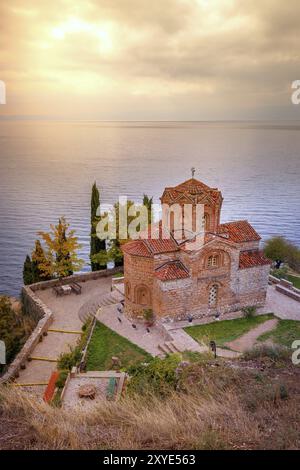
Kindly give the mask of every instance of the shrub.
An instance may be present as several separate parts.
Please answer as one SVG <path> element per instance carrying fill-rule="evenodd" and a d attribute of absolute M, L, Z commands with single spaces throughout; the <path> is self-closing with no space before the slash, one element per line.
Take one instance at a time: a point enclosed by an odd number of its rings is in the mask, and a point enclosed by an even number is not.
<path fill-rule="evenodd" d="M 59 374 L 59 376 L 55 383 L 56 387 L 60 388 L 61 390 L 64 386 L 69 373 L 69 370 L 61 370 Z"/>
<path fill-rule="evenodd" d="M 153 310 L 150 308 L 146 309 L 144 309 L 143 314 L 145 320 L 150 323 L 153 322 L 154 318 Z"/>
<path fill-rule="evenodd" d="M 285 279 L 287 278 L 288 270 L 287 266 L 284 266 L 279 269 L 273 269 L 271 272 L 271 274 L 277 278 L 281 279 Z"/>
<path fill-rule="evenodd" d="M 151 395 L 157 395 L 163 397 L 165 397 L 176 389 L 177 379 L 177 375 L 176 370 L 181 360 L 181 356 L 178 354 L 172 354 L 163 359 L 156 357 L 148 363 L 144 363 L 129 367 L 127 371 L 131 377 L 128 386 L 128 392 L 132 394 Z"/>
<path fill-rule="evenodd" d="M 34 328 L 35 324 L 34 320 L 30 316 L 23 313 L 14 308 L 10 298 L 6 296 L 0 296 L 0 339 L 5 342 L 6 352 L 6 361 L 9 365 L 23 346 L 26 340 Z M 4 371 L 7 366 L 0 364 L 0 373 Z"/>
<path fill-rule="evenodd" d="M 64 353 L 63 353 L 59 356 L 58 363 L 58 369 L 63 370 L 71 370 L 73 366 L 75 366 L 79 363 L 81 356 L 81 352 L 80 348 L 77 346 L 73 348 L 71 346 L 70 348 L 70 352 Z"/>
<path fill-rule="evenodd" d="M 254 306 L 248 306 L 244 308 L 243 307 L 242 311 L 245 318 L 253 318 L 256 314 L 256 307 Z"/>
<path fill-rule="evenodd" d="M 263 345 L 258 345 L 249 350 L 244 353 L 244 359 L 249 360 L 260 359 L 268 357 L 274 361 L 281 360 L 287 360 L 290 356 L 290 351 L 286 348 L 282 346 L 262 344 Z"/>

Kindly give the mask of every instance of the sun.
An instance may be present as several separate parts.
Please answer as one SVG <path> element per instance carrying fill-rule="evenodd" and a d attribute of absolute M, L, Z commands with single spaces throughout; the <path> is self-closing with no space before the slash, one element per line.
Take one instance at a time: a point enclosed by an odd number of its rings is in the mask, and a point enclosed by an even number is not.
<path fill-rule="evenodd" d="M 56 40 L 63 40 L 68 38 L 68 36 L 76 34 L 92 36 L 94 39 L 99 41 L 99 51 L 103 53 L 110 53 L 113 49 L 113 45 L 111 29 L 108 25 L 92 23 L 87 22 L 75 17 L 71 17 L 64 22 L 52 28 L 51 33 L 52 38 Z"/>

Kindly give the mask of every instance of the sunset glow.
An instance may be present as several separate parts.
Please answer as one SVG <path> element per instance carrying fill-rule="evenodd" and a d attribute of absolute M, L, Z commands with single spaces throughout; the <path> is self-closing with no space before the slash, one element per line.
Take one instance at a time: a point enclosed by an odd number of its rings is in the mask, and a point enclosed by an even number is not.
<path fill-rule="evenodd" d="M 267 0 L 247 2 L 236 0 L 154 0 L 150 3 L 143 0 L 100 0 L 80 1 L 58 0 L 51 2 L 32 0 L 26 2 L 13 0 L 0 2 L 1 33 L 0 79 L 7 85 L 7 106 L 0 110 L 1 115 L 58 116 L 65 118 L 122 119 L 212 119 L 296 118 L 296 110 L 290 106 L 290 88 L 292 81 L 298 78 L 297 25 L 295 20 L 300 7 L 296 0 L 289 2 L 291 14 L 282 11 L 286 7 L 278 0 Z"/>

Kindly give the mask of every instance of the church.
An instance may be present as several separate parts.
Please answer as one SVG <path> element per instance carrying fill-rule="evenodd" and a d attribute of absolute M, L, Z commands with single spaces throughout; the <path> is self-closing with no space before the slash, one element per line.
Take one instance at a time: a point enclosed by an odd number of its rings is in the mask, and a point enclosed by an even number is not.
<path fill-rule="evenodd" d="M 195 227 L 196 208 L 200 205 L 203 209 L 203 241 L 200 245 L 189 243 L 186 234 L 178 241 L 170 222 L 168 233 L 158 225 L 158 236 L 153 237 L 151 232 L 149 237 L 130 241 L 123 245 L 124 269 L 125 314 L 132 319 L 142 319 L 147 311 L 152 310 L 155 320 L 182 320 L 220 315 L 226 317 L 226 313 L 237 311 L 248 306 L 264 306 L 267 291 L 270 262 L 260 250 L 260 236 L 247 220 L 243 220 L 225 223 L 220 223 L 221 210 L 223 200 L 221 192 L 216 188 L 211 188 L 193 177 L 175 187 L 166 187 L 161 198 L 162 205 L 171 208 L 175 205 L 184 208 L 187 204 L 192 207 L 192 226 Z"/>

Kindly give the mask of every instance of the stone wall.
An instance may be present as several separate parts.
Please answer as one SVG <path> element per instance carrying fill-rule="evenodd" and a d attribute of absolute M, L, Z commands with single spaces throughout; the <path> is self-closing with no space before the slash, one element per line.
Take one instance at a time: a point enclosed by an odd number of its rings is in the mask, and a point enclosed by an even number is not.
<path fill-rule="evenodd" d="M 130 318 L 141 317 L 144 308 L 151 307 L 157 320 L 164 319 L 184 320 L 191 315 L 195 318 L 200 318 L 237 311 L 247 306 L 263 306 L 265 302 L 268 283 L 269 265 L 257 266 L 245 269 L 239 269 L 239 258 L 240 252 L 238 247 L 226 241 L 214 240 L 213 243 L 208 243 L 201 251 L 187 252 L 166 253 L 149 258 L 125 254 L 124 264 L 125 268 L 125 312 Z M 190 278 L 168 281 L 160 281 L 155 276 L 155 268 L 164 262 L 176 259 L 180 259 L 189 271 Z M 150 293 L 149 305 L 142 305 L 136 293 L 138 285 L 143 285 Z M 217 285 L 217 302 L 209 307 L 209 297 L 213 285 Z M 208 266 L 208 260 L 210 256 L 215 256 L 219 260 L 216 267 Z M 258 242 L 253 242 L 253 246 L 258 244 Z"/>
<path fill-rule="evenodd" d="M 39 319 L 35 328 L 21 350 L 16 357 L 13 362 L 9 365 L 8 369 L 0 379 L 0 383 L 4 383 L 14 379 L 14 378 L 18 377 L 19 371 L 21 367 L 25 366 L 26 362 L 36 346 L 50 326 L 53 320 L 53 313 L 37 296 L 29 286 L 25 286 L 22 290 L 23 301 L 31 312 L 33 318 Z"/>
<path fill-rule="evenodd" d="M 153 259 L 149 258 L 129 255 L 125 253 L 124 262 L 125 292 L 125 311 L 128 317 L 136 317 L 143 318 L 143 310 L 149 308 L 153 308 L 153 278 L 154 266 Z M 142 288 L 145 292 L 143 299 L 139 299 Z"/>
<path fill-rule="evenodd" d="M 90 280 L 94 280 L 98 279 L 102 277 L 107 277 L 120 272 L 124 272 L 122 267 L 116 267 L 112 269 L 107 269 L 103 270 L 72 275 L 64 278 L 60 280 L 59 279 L 55 279 L 47 281 L 43 281 L 35 284 L 30 285 L 31 290 L 35 291 L 39 290 L 43 290 L 60 285 L 64 285 L 69 284 L 73 282 L 85 282 Z"/>
<path fill-rule="evenodd" d="M 67 284 L 73 281 L 78 282 L 84 282 L 86 281 L 110 276 L 115 273 L 122 272 L 122 268 L 118 267 L 110 270 L 104 270 L 74 275 L 68 277 L 61 280 L 53 280 L 41 282 L 28 286 L 24 286 L 22 290 L 22 296 L 25 312 L 36 320 L 37 324 L 35 328 L 21 350 L 13 361 L 9 366 L 7 371 L 0 378 L 0 383 L 4 383 L 14 379 L 18 376 L 19 371 L 25 364 L 35 347 L 41 339 L 44 333 L 46 333 L 53 321 L 53 313 L 34 292 L 53 287 L 57 285 Z"/>
<path fill-rule="evenodd" d="M 297 301 L 300 302 L 300 289 L 294 287 L 293 283 L 285 279 L 281 279 L 277 278 L 274 276 L 270 275 L 269 277 L 269 281 L 270 283 L 275 285 L 275 289 L 279 292 L 287 296 L 292 298 Z"/>

